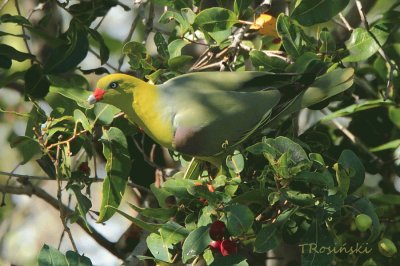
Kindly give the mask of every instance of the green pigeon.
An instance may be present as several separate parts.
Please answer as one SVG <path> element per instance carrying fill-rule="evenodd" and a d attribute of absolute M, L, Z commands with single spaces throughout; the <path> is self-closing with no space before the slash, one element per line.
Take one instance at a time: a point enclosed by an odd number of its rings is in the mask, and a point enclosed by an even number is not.
<path fill-rule="evenodd" d="M 115 106 L 125 113 L 128 119 L 137 125 L 156 142 L 167 148 L 195 158 L 213 163 L 220 160 L 215 159 L 233 150 L 250 136 L 264 128 L 277 119 L 306 107 L 316 104 L 346 90 L 352 85 L 354 70 L 350 68 L 336 69 L 317 78 L 309 86 L 299 85 L 299 75 L 289 74 L 279 74 L 256 71 L 228 72 L 201 72 L 185 74 L 171 79 L 160 85 L 151 84 L 129 75 L 123 74 L 110 74 L 99 79 L 96 89 L 88 99 L 88 103 L 102 102 Z"/>

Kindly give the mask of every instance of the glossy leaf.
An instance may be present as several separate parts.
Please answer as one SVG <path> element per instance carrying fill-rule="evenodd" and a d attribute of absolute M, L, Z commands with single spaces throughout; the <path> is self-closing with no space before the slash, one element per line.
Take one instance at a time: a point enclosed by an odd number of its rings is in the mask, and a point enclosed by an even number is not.
<path fill-rule="evenodd" d="M 228 168 L 232 170 L 234 173 L 238 174 L 243 171 L 244 167 L 245 164 L 243 155 L 237 150 L 235 150 L 233 154 L 234 155 L 231 155 L 227 156 L 226 160 L 226 164 Z"/>
<path fill-rule="evenodd" d="M 226 216 L 226 225 L 229 232 L 232 236 L 238 236 L 243 234 L 247 232 L 251 227 L 253 223 L 254 219 L 254 215 L 250 209 L 247 206 L 243 205 L 237 204 L 235 205 L 228 206 L 225 208 Z"/>
<path fill-rule="evenodd" d="M 278 233 L 277 231 L 278 227 L 276 223 L 270 224 L 272 223 L 270 223 L 266 225 L 257 233 L 256 238 L 254 244 L 254 251 L 259 253 L 263 253 L 276 248 L 278 246 L 279 242 Z"/>
<path fill-rule="evenodd" d="M 103 153 L 107 161 L 105 169 L 107 174 L 103 182 L 103 187 L 102 189 L 103 195 L 101 204 L 99 217 L 97 222 L 103 222 L 109 219 L 115 212 L 115 210 L 108 207 L 109 206 L 117 208 L 120 203 L 126 187 L 131 167 L 131 161 L 125 136 L 122 131 L 117 128 L 112 127 L 108 130 L 103 130 L 103 135 L 102 139 L 103 145 Z"/>
<path fill-rule="evenodd" d="M 110 52 L 101 34 L 97 31 L 89 28 L 88 31 L 92 38 L 98 43 L 100 52 L 100 60 L 101 64 L 105 64 L 108 60 L 109 58 Z"/>
<path fill-rule="evenodd" d="M 354 170 L 354 174 L 355 175 L 351 176 L 349 187 L 349 192 L 352 193 L 364 183 L 365 175 L 365 169 L 362 163 L 356 154 L 350 150 L 343 150 L 338 160 L 338 163 L 342 165 L 345 169 L 352 169 L 353 172 Z"/>
<path fill-rule="evenodd" d="M 368 59 L 370 57 L 376 53 L 380 47 L 380 46 L 384 45 L 389 35 L 392 27 L 388 24 L 381 23 L 373 26 L 370 30 L 373 36 L 365 29 L 361 28 L 356 28 L 352 33 L 349 40 L 346 42 L 346 46 L 350 54 L 350 55 L 342 59 L 343 62 L 356 62 Z"/>
<path fill-rule="evenodd" d="M 21 62 L 30 59 L 35 59 L 35 56 L 31 54 L 27 53 L 21 52 L 12 47 L 8 45 L 2 44 L 0 44 L 0 56 L 3 57 Z"/>
<path fill-rule="evenodd" d="M 172 221 L 168 221 L 167 223 L 163 224 L 159 230 L 162 240 L 166 245 L 179 243 L 179 242 L 183 240 L 189 235 L 189 231 L 184 227 Z"/>
<path fill-rule="evenodd" d="M 354 113 L 358 112 L 375 108 L 378 108 L 384 106 L 393 106 L 394 103 L 388 100 L 387 101 L 383 100 L 365 100 L 367 101 L 362 101 L 356 104 L 351 105 L 344 108 L 331 113 L 326 116 L 322 118 L 322 121 L 328 121 L 335 118 L 354 114 Z"/>
<path fill-rule="evenodd" d="M 87 52 L 88 52 L 89 44 L 87 36 L 87 32 L 73 19 L 70 24 L 69 28 L 60 38 L 66 41 L 65 42 L 52 51 L 47 59 L 46 64 L 45 62 L 44 70 L 49 73 L 56 74 L 62 73 L 70 70 L 77 66 L 86 56 Z"/>
<path fill-rule="evenodd" d="M 296 7 L 293 11 L 291 15 L 292 18 L 297 20 L 301 24 L 305 26 L 310 26 L 315 24 L 324 22 L 328 21 L 342 10 L 349 4 L 349 0 L 337 0 L 333 1 L 329 0 L 302 0 Z"/>
<path fill-rule="evenodd" d="M 284 47 L 286 52 L 291 56 L 295 58 L 301 55 L 302 53 L 303 47 L 299 33 L 299 31 L 291 21 L 289 17 L 288 17 L 283 14 L 282 14 L 278 16 L 277 21 L 277 31 L 280 38 L 282 39 L 282 43 Z"/>
<path fill-rule="evenodd" d="M 155 233 L 151 233 L 146 239 L 146 243 L 150 251 L 156 259 L 158 259 L 167 262 L 172 262 L 172 254 L 168 250 L 172 249 L 172 245 L 164 242 L 162 236 L 159 236 L 161 235 Z"/>
<path fill-rule="evenodd" d="M 25 74 L 25 93 L 29 96 L 36 99 L 45 97 L 49 91 L 49 88 L 50 84 L 42 69 L 39 65 L 35 64 L 29 68 Z"/>
<path fill-rule="evenodd" d="M 92 264 L 89 258 L 82 255 L 80 255 L 75 252 L 71 251 L 67 251 L 66 255 L 62 254 L 61 252 L 56 249 L 45 244 L 42 248 L 38 256 L 38 266 L 58 266 L 62 265 L 79 266 L 91 266 Z"/>
<path fill-rule="evenodd" d="M 156 46 L 158 54 L 163 57 L 165 58 L 169 58 L 168 45 L 163 36 L 160 32 L 156 32 L 154 36 L 154 42 Z"/>
<path fill-rule="evenodd" d="M 189 44 L 189 42 L 182 39 L 176 39 L 168 44 L 168 52 L 170 56 L 170 58 L 174 58 L 179 56 L 181 55 L 181 51 L 183 48 L 184 47 Z"/>
<path fill-rule="evenodd" d="M 91 231 L 91 230 L 86 218 L 86 215 L 92 206 L 92 204 L 90 200 L 84 195 L 82 194 L 81 189 L 82 189 L 79 185 L 75 184 L 68 186 L 68 189 L 71 190 L 74 194 L 77 201 L 77 205 L 76 208 L 78 210 L 80 217 L 84 220 L 85 224 L 89 231 Z"/>
<path fill-rule="evenodd" d="M 191 232 L 185 240 L 182 247 L 182 261 L 185 263 L 189 260 L 198 255 L 202 253 L 208 246 L 212 240 L 211 239 L 209 235 L 209 228 L 206 226 L 202 226 Z"/>
<path fill-rule="evenodd" d="M 334 241 L 330 233 L 325 226 L 325 223 L 319 221 L 315 217 L 309 229 L 303 239 L 301 244 L 300 244 L 302 256 L 302 265 L 306 266 L 310 266 L 318 264 L 321 265 L 330 265 L 333 258 L 333 253 L 328 254 L 328 253 L 313 252 L 313 248 L 318 250 L 323 247 L 334 247 Z"/>
<path fill-rule="evenodd" d="M 254 67 L 260 67 L 262 71 L 280 70 L 285 69 L 288 64 L 287 62 L 277 57 L 269 56 L 264 53 L 264 52 L 256 50 L 252 50 L 249 54 L 250 58 Z"/>

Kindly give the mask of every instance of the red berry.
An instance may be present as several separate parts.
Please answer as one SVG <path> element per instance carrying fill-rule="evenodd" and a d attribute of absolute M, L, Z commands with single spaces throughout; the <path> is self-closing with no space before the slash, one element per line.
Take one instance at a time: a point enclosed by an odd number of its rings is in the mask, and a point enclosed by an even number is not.
<path fill-rule="evenodd" d="M 211 225 L 209 233 L 210 237 L 214 240 L 220 240 L 223 238 L 225 231 L 226 227 L 224 223 L 221 221 L 217 220 Z"/>
<path fill-rule="evenodd" d="M 220 251 L 222 255 L 223 256 L 227 256 L 232 254 L 236 254 L 237 252 L 237 244 L 234 242 L 230 240 L 223 240 L 220 245 Z"/>
<path fill-rule="evenodd" d="M 221 241 L 216 241 L 214 240 L 210 242 L 209 246 L 211 249 L 211 250 L 215 251 L 219 251 L 220 249 Z"/>
<path fill-rule="evenodd" d="M 89 165 L 88 167 L 88 162 L 83 162 L 79 165 L 78 170 L 82 172 L 86 175 L 89 176 L 90 174 L 90 170 L 91 172 Z"/>
<path fill-rule="evenodd" d="M 276 38 L 272 40 L 272 43 L 274 44 L 278 44 L 282 41 L 281 40 L 280 38 Z"/>

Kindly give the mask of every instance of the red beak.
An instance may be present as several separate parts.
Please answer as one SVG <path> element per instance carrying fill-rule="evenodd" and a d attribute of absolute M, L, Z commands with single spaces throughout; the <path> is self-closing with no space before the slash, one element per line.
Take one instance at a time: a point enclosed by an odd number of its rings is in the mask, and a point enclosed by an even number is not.
<path fill-rule="evenodd" d="M 105 90 L 98 88 L 96 88 L 92 95 L 89 96 L 88 101 L 89 104 L 93 104 L 97 102 L 102 100 L 105 93 Z"/>

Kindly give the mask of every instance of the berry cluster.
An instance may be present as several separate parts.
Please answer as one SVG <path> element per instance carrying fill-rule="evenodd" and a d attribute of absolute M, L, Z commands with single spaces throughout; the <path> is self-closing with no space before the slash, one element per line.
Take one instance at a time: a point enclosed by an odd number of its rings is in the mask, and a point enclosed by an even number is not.
<path fill-rule="evenodd" d="M 228 238 L 224 237 L 226 236 L 226 228 L 225 224 L 221 221 L 217 220 L 211 225 L 209 233 L 210 237 L 214 240 L 209 243 L 210 249 L 216 252 L 221 252 L 222 256 L 226 256 L 237 253 L 237 244 Z"/>

